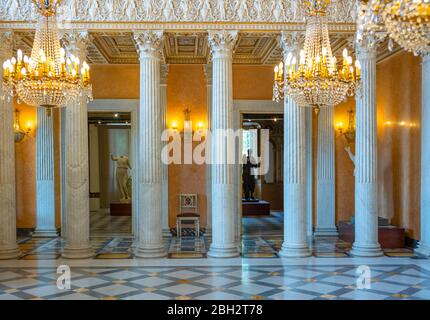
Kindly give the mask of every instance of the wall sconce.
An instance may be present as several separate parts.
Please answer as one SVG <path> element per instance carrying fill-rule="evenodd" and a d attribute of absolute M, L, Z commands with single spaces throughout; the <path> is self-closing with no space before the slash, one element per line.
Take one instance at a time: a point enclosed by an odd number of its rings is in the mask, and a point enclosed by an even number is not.
<path fill-rule="evenodd" d="M 344 124 L 343 122 L 339 122 L 335 125 L 337 130 L 339 134 L 340 135 L 344 137 L 346 141 L 348 146 L 354 143 L 355 141 L 356 128 L 355 127 L 355 114 L 354 110 L 351 109 L 347 111 L 348 115 L 348 125 L 345 131 Z"/>
<path fill-rule="evenodd" d="M 18 143 L 22 141 L 25 137 L 25 136 L 29 134 L 33 126 L 31 121 L 27 122 L 27 125 L 25 130 L 21 127 L 20 123 L 19 114 L 20 113 L 18 109 L 15 109 L 14 114 L 14 126 L 13 124 L 14 132 L 14 139 L 15 143 Z"/>
<path fill-rule="evenodd" d="M 174 121 L 171 123 L 171 127 L 173 130 L 177 130 L 178 128 L 178 122 L 176 121 Z"/>

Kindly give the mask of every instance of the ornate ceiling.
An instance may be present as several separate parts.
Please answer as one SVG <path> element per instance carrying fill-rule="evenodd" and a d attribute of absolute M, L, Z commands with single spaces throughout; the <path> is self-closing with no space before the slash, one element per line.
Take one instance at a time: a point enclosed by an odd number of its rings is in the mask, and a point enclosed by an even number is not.
<path fill-rule="evenodd" d="M 90 35 L 90 43 L 88 49 L 88 61 L 93 64 L 139 64 L 138 56 L 135 44 L 132 36 L 132 32 L 92 32 Z M 172 64 L 207 64 L 210 60 L 210 51 L 207 41 L 207 33 L 201 32 L 168 32 L 165 36 L 163 44 L 163 58 L 165 63 Z M 240 32 L 234 50 L 234 64 L 265 65 L 273 65 L 278 63 L 281 59 L 281 50 L 277 42 L 278 33 L 270 33 Z M 351 52 L 352 48 L 353 38 L 351 34 L 339 33 L 331 35 L 331 41 L 333 52 L 337 55 L 341 56 L 341 52 L 346 46 Z M 19 31 L 15 33 L 15 49 L 21 48 L 28 55 L 34 38 L 34 33 L 30 31 Z M 381 46 L 378 58 L 379 61 L 384 59 L 399 50 L 398 46 L 393 52 L 389 52 L 386 43 Z"/>

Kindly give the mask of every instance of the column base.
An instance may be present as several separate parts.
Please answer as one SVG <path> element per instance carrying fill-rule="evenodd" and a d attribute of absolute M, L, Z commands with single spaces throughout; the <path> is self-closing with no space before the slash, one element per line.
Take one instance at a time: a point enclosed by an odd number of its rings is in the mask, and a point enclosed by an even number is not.
<path fill-rule="evenodd" d="M 417 248 L 413 251 L 418 254 L 426 257 L 430 257 L 430 246 L 426 244 L 422 243 L 419 243 Z"/>
<path fill-rule="evenodd" d="M 172 233 L 171 235 L 171 232 L 169 228 L 163 228 L 162 233 L 163 238 L 167 238 L 171 237 Z"/>
<path fill-rule="evenodd" d="M 21 252 L 18 246 L 16 244 L 9 247 L 0 247 L 0 260 L 15 259 L 16 259 L 21 256 Z"/>
<path fill-rule="evenodd" d="M 338 231 L 336 226 L 332 226 L 334 227 L 316 227 L 315 230 L 314 234 L 314 238 L 335 237 L 337 237 L 339 236 Z"/>
<path fill-rule="evenodd" d="M 310 257 L 312 254 L 307 244 L 299 245 L 291 245 L 284 242 L 281 249 L 278 253 L 278 255 L 282 258 L 301 258 Z"/>
<path fill-rule="evenodd" d="M 378 242 L 377 244 L 362 245 L 354 243 L 352 249 L 349 253 L 351 255 L 357 257 L 379 257 L 384 255 L 383 251 L 382 251 L 380 246 Z"/>
<path fill-rule="evenodd" d="M 162 258 L 167 256 L 167 253 L 164 246 L 162 245 L 156 246 L 146 245 L 142 245 L 138 244 L 135 250 L 134 254 L 136 258 Z"/>
<path fill-rule="evenodd" d="M 58 231 L 55 229 L 37 229 L 32 233 L 32 237 L 39 238 L 54 238 L 58 237 Z"/>
<path fill-rule="evenodd" d="M 229 258 L 238 257 L 240 253 L 239 252 L 236 245 L 234 244 L 223 246 L 217 246 L 212 244 L 207 254 L 209 256 L 207 257 L 218 258 Z"/>
<path fill-rule="evenodd" d="M 62 253 L 62 258 L 69 259 L 88 259 L 93 257 L 94 256 L 94 252 L 91 246 L 85 247 L 81 247 L 73 248 L 75 247 L 70 247 L 66 245 Z"/>

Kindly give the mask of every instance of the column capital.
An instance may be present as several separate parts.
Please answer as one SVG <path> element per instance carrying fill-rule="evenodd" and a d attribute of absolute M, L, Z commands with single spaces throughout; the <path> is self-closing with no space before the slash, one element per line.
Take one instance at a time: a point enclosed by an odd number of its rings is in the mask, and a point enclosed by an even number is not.
<path fill-rule="evenodd" d="M 207 85 L 212 85 L 212 64 L 205 64 L 204 66 L 203 64 L 203 69 Z"/>
<path fill-rule="evenodd" d="M 376 59 L 377 51 L 379 46 L 384 40 L 387 34 L 383 32 L 374 32 L 376 33 L 366 35 L 366 36 L 359 38 L 357 37 L 355 48 L 356 54 L 358 59 L 360 60 L 373 58 Z"/>
<path fill-rule="evenodd" d="M 63 44 L 68 52 L 72 53 L 76 56 L 81 60 L 86 60 L 87 48 L 91 40 L 89 34 L 87 30 L 65 30 L 60 34 L 62 44 Z"/>
<path fill-rule="evenodd" d="M 161 64 L 160 67 L 160 84 L 163 85 L 167 85 L 168 75 L 170 67 L 170 65 L 168 64 Z"/>
<path fill-rule="evenodd" d="M 299 32 L 290 32 L 282 31 L 281 34 L 278 39 L 278 42 L 283 52 L 284 57 L 286 58 L 289 52 L 290 53 L 297 53 L 303 45 L 304 44 L 304 40 L 305 38 L 303 33 Z"/>
<path fill-rule="evenodd" d="M 2 44 L 0 48 L 0 62 L 2 62 L 7 59 L 11 57 L 13 48 L 13 34 L 12 30 L 4 30 L 0 31 L 0 43 Z"/>
<path fill-rule="evenodd" d="M 208 42 L 213 56 L 221 55 L 226 53 L 231 54 L 237 41 L 238 35 L 238 30 L 208 30 Z"/>
<path fill-rule="evenodd" d="M 160 58 L 161 54 L 163 35 L 165 33 L 161 30 L 154 30 L 140 31 L 133 31 L 133 37 L 140 57 L 149 56 L 149 57 Z"/>

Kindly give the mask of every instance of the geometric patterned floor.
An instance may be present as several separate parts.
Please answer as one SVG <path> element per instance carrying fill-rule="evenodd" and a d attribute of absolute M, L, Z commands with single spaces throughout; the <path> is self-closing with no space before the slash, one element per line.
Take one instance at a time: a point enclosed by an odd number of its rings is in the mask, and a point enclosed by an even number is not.
<path fill-rule="evenodd" d="M 22 253 L 21 260 L 55 260 L 60 258 L 62 248 L 66 242 L 60 238 L 28 238 L 17 241 Z M 95 253 L 94 259 L 133 259 L 133 237 L 92 237 L 90 242 Z M 203 236 L 198 239 L 191 237 L 184 237 L 180 240 L 175 237 L 164 239 L 168 258 L 175 259 L 202 258 L 206 258 L 206 248 L 210 246 L 210 241 Z M 242 240 L 242 257 L 247 258 L 274 258 L 278 259 L 278 252 L 282 245 L 283 239 L 279 236 L 273 236 L 269 238 L 264 237 L 246 238 Z M 333 239 L 327 238 L 314 241 L 312 245 L 312 252 L 313 256 L 321 258 L 350 258 L 348 253 L 351 248 L 351 244 L 338 239 Z M 409 248 L 401 248 L 397 249 L 384 249 L 385 256 L 391 257 L 420 258 L 416 256 L 413 250 Z"/>
<path fill-rule="evenodd" d="M 41 299 L 45 300 L 58 299 L 94 299 L 115 300 L 120 299 L 157 300 L 174 299 L 178 300 L 201 299 L 233 300 L 244 299 L 259 300 L 263 299 L 278 300 L 348 300 L 352 299 L 369 300 L 430 300 L 430 271 L 414 264 L 401 264 L 397 265 L 375 264 L 371 266 L 371 285 L 369 289 L 358 289 L 356 285 L 357 279 L 356 271 L 357 265 L 338 265 L 334 266 L 302 265 L 284 266 L 280 265 L 266 266 L 251 266 L 246 264 L 242 266 L 211 266 L 167 267 L 163 266 L 151 267 L 72 267 L 71 289 L 59 290 L 56 285 L 57 272 L 54 267 L 4 268 L 0 267 L 0 300 L 11 299 Z"/>

